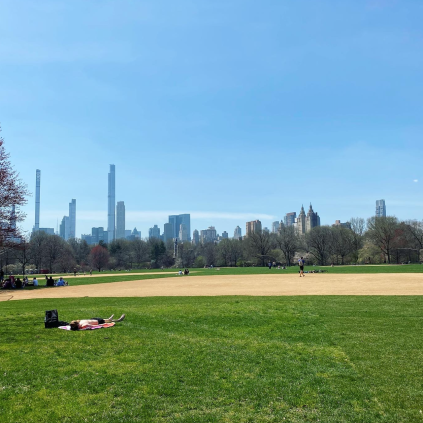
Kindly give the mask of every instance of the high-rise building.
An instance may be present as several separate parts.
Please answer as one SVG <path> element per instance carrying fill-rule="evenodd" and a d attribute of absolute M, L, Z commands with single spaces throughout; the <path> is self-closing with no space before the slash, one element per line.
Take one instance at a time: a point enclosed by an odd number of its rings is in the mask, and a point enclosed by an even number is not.
<path fill-rule="evenodd" d="M 293 226 L 295 225 L 296 217 L 297 217 L 296 212 L 289 212 L 291 213 L 287 213 L 284 218 L 284 222 L 285 226 Z"/>
<path fill-rule="evenodd" d="M 211 226 L 209 228 L 205 230 L 201 230 L 200 235 L 200 239 L 201 243 L 213 242 L 217 240 L 217 235 L 215 227 Z"/>
<path fill-rule="evenodd" d="M 76 199 L 72 199 L 72 200 L 69 204 L 69 238 L 76 238 Z"/>
<path fill-rule="evenodd" d="M 228 239 L 229 237 L 227 232 L 225 231 L 223 231 L 221 237 L 223 239 Z"/>
<path fill-rule="evenodd" d="M 180 215 L 170 215 L 169 218 L 169 222 L 172 226 L 172 234 L 171 238 L 179 238 L 180 225 L 183 224 L 185 225 L 187 231 L 188 241 L 190 240 L 190 214 L 182 214 Z"/>
<path fill-rule="evenodd" d="M 376 217 L 386 217 L 386 209 L 385 200 L 383 199 L 379 200 L 376 200 Z"/>
<path fill-rule="evenodd" d="M 188 237 L 189 239 L 187 228 L 185 224 L 183 223 L 181 223 L 180 226 L 178 238 L 180 242 L 188 241 Z"/>
<path fill-rule="evenodd" d="M 320 226 L 320 217 L 319 217 L 317 212 L 314 212 L 312 206 L 310 202 L 310 207 L 306 217 L 306 232 L 308 232 L 315 227 Z"/>
<path fill-rule="evenodd" d="M 351 224 L 350 222 L 346 222 L 344 223 L 339 220 L 335 220 L 335 223 L 331 226 L 335 227 L 339 226 L 344 228 L 351 229 Z"/>
<path fill-rule="evenodd" d="M 36 184 L 35 205 L 35 224 L 33 229 L 33 233 L 39 231 L 40 215 L 40 188 L 41 172 L 38 168 L 36 171 Z"/>
<path fill-rule="evenodd" d="M 199 232 L 196 228 L 193 232 L 192 243 L 196 245 L 200 244 L 199 243 Z"/>
<path fill-rule="evenodd" d="M 280 226 L 282 222 L 277 221 L 273 221 L 275 222 L 272 222 L 272 233 L 278 233 L 280 228 Z"/>
<path fill-rule="evenodd" d="M 306 231 L 306 216 L 305 211 L 303 205 L 302 205 L 300 213 L 297 219 L 296 220 L 296 229 L 299 235 L 304 235 Z"/>
<path fill-rule="evenodd" d="M 65 240 L 67 241 L 70 237 L 70 217 L 68 216 L 64 216 L 60 225 L 59 236 Z"/>
<path fill-rule="evenodd" d="M 92 227 L 92 242 L 93 244 L 97 244 L 101 241 L 108 243 L 106 242 L 108 242 L 107 233 L 108 235 L 107 231 L 104 230 L 104 227 Z"/>
<path fill-rule="evenodd" d="M 125 239 L 126 236 L 125 231 L 125 206 L 124 201 L 119 201 L 117 202 L 116 213 L 116 239 Z"/>
<path fill-rule="evenodd" d="M 108 229 L 107 227 L 108 235 L 108 242 L 114 241 L 115 237 L 115 208 L 116 204 L 115 199 L 115 165 L 111 164 L 110 167 L 110 171 L 108 174 Z"/>
<path fill-rule="evenodd" d="M 165 242 L 174 238 L 173 233 L 173 224 L 171 223 L 166 223 L 164 224 L 163 237 L 163 241 Z"/>
<path fill-rule="evenodd" d="M 237 226 L 234 231 L 234 239 L 242 239 L 242 231 L 240 227 L 238 226 Z"/>
<path fill-rule="evenodd" d="M 251 233 L 256 232 L 261 232 L 262 230 L 262 225 L 260 220 L 256 220 L 254 221 L 246 222 L 246 236 L 248 237 Z"/>
<path fill-rule="evenodd" d="M 154 225 L 152 229 L 151 227 L 149 230 L 149 239 L 155 238 L 160 239 L 160 228 L 156 225 Z"/>

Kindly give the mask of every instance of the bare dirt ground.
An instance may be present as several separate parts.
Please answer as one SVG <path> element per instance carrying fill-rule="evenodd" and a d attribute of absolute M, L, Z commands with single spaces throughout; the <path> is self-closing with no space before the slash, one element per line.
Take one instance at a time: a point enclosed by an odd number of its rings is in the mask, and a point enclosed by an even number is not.
<path fill-rule="evenodd" d="M 45 289 L 0 291 L 0 301 L 42 298 L 112 297 L 186 296 L 214 296 L 237 295 L 266 296 L 317 295 L 423 295 L 423 274 L 412 274 L 330 274 L 307 274 L 303 279 L 296 275 L 253 275 L 219 276 L 205 276 L 152 279 L 77 286 L 58 287 Z"/>

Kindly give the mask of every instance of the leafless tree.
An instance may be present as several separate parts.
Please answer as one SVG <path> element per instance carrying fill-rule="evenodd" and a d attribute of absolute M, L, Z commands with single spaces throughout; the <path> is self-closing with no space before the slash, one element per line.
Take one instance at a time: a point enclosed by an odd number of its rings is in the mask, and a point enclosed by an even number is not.
<path fill-rule="evenodd" d="M 9 155 L 4 148 L 4 140 L 0 136 L 0 248 L 12 240 L 20 235 L 18 223 L 24 218 L 24 214 L 21 212 L 20 207 L 26 204 L 26 198 L 29 194 L 27 187 L 20 179 L 18 174 L 14 169 L 9 159 Z"/>
<path fill-rule="evenodd" d="M 385 217 L 372 217 L 367 220 L 367 226 L 368 230 L 366 235 L 371 242 L 379 248 L 386 258 L 389 264 L 391 262 L 391 258 L 392 252 L 393 242 L 397 235 L 396 231 L 397 231 L 399 224 L 398 219 L 393 216 L 389 216 Z"/>
<path fill-rule="evenodd" d="M 353 248 L 353 234 L 351 230 L 340 226 L 335 226 L 331 228 L 332 232 L 332 251 L 338 264 L 338 258 L 341 258 L 341 265 L 344 265 L 344 261 L 346 256 L 352 252 Z"/>
<path fill-rule="evenodd" d="M 282 226 L 280 229 L 278 234 L 275 238 L 276 243 L 279 248 L 282 252 L 286 261 L 287 266 L 291 266 L 291 264 L 296 252 L 298 251 L 300 247 L 301 241 L 294 227 L 292 226 Z"/>
<path fill-rule="evenodd" d="M 415 243 L 418 249 L 421 250 L 423 249 L 423 221 L 412 220 L 408 220 L 410 221 L 405 222 L 404 229 L 405 231 L 409 236 Z"/>
<path fill-rule="evenodd" d="M 333 240 L 333 235 L 330 227 L 326 226 L 320 226 L 312 229 L 306 233 L 306 242 L 308 250 L 320 265 L 326 265 L 329 257 L 332 252 Z"/>
<path fill-rule="evenodd" d="M 254 257 L 260 261 L 262 266 L 265 266 L 266 262 L 269 258 L 268 254 L 272 248 L 271 237 L 269 231 L 256 231 L 248 235 L 247 240 L 247 247 L 249 251 L 251 256 Z"/>
<path fill-rule="evenodd" d="M 349 222 L 351 227 L 352 243 L 352 254 L 354 262 L 357 263 L 359 258 L 359 252 L 363 247 L 364 239 L 364 235 L 366 227 L 365 219 L 357 217 L 355 218 L 351 218 Z"/>

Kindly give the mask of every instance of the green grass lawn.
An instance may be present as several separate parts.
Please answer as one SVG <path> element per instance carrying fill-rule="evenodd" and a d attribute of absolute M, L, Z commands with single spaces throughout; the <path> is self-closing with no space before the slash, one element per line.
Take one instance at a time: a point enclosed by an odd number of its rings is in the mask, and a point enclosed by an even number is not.
<path fill-rule="evenodd" d="M 0 303 L 0 422 L 7 422 L 337 422 L 423 422 L 423 336 L 423 296 L 382 297 L 325 296 L 317 297 L 248 297 L 98 298 L 13 301 Z M 66 320 L 127 313 L 127 319 L 110 329 L 74 332 L 43 328 L 44 310 L 59 309 L 59 318 Z"/>

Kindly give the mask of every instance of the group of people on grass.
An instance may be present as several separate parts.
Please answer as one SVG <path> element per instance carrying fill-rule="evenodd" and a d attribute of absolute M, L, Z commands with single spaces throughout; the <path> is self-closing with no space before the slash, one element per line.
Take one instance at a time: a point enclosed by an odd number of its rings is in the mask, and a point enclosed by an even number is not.
<path fill-rule="evenodd" d="M 179 270 L 178 275 L 189 275 L 189 269 L 186 268 L 186 269 L 183 270 L 185 271 Z"/>
<path fill-rule="evenodd" d="M 22 281 L 19 277 L 16 278 L 12 275 L 5 279 L 3 274 L 0 279 L 0 289 L 22 289 L 28 286 L 39 287 L 39 280 L 35 276 L 30 282 L 27 276 L 24 276 Z M 63 279 L 63 277 L 59 277 L 57 281 L 53 280 L 53 278 L 46 275 L 45 280 L 46 280 L 45 285 L 47 287 L 52 286 L 50 287 L 59 286 L 67 286 L 68 282 Z"/>

